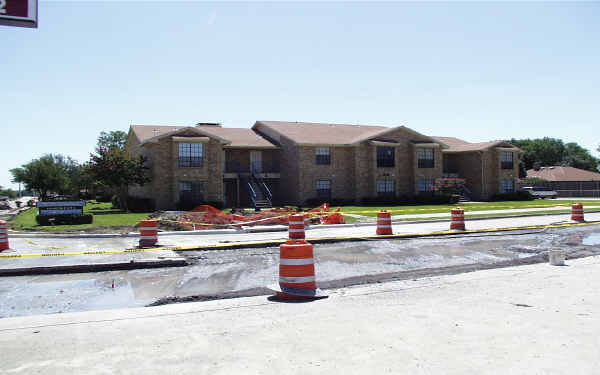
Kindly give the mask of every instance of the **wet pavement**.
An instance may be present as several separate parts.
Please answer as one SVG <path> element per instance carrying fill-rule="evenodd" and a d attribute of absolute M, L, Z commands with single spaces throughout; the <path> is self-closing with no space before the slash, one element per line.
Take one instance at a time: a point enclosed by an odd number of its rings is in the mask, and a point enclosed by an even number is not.
<path fill-rule="evenodd" d="M 56 275 L 8 277 L 0 278 L 0 317 L 132 307 L 164 302 L 221 298 L 228 296 L 268 294 L 265 287 L 277 283 L 279 251 L 279 247 L 204 251 L 187 251 L 179 253 L 191 264 L 185 267 Z M 415 278 L 435 274 L 468 272 L 478 269 L 544 261 L 543 255 L 550 249 L 564 249 L 568 258 L 600 254 L 600 227 L 590 226 L 504 233 L 484 234 L 438 238 L 422 238 L 399 240 L 379 240 L 315 245 L 316 276 L 320 287 L 328 288 L 406 278 Z"/>

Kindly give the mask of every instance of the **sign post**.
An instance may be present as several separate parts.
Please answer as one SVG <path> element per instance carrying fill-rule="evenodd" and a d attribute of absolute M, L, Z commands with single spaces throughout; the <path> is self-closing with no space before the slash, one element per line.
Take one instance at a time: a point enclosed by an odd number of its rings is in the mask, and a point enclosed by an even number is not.
<path fill-rule="evenodd" d="M 23 27 L 36 28 L 38 23 L 37 12 L 38 5 L 37 0 L 0 0 L 0 25 Z"/>

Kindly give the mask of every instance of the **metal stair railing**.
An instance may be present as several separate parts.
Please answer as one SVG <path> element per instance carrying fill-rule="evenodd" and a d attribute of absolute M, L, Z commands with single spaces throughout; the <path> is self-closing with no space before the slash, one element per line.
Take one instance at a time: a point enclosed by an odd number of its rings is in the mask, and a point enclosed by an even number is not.
<path fill-rule="evenodd" d="M 470 200 L 472 199 L 472 192 L 464 185 L 463 185 L 461 190 L 461 194 L 465 199 Z"/>
<path fill-rule="evenodd" d="M 256 167 L 253 164 L 251 174 L 253 180 L 254 180 L 261 191 L 264 197 L 268 202 L 271 207 L 272 205 L 272 194 L 266 183 L 264 181 L 260 175 L 260 173 Z"/>

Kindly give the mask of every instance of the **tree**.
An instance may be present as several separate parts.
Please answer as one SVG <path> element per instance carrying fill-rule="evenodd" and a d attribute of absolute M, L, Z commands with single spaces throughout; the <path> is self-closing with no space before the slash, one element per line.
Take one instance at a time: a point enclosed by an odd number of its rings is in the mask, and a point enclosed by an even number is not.
<path fill-rule="evenodd" d="M 0 186 L 0 196 L 7 196 L 10 198 L 15 198 L 18 196 L 18 192 L 8 188 L 5 189 L 4 187 Z"/>
<path fill-rule="evenodd" d="M 13 176 L 13 182 L 22 182 L 27 190 L 36 190 L 42 200 L 46 199 L 50 192 L 57 192 L 62 194 L 66 191 L 67 183 L 66 165 L 75 161 L 60 155 L 47 154 L 30 162 L 19 168 L 9 170 Z"/>
<path fill-rule="evenodd" d="M 521 159 L 524 165 L 525 169 L 538 169 L 543 166 L 565 165 L 588 170 L 594 170 L 599 160 L 590 154 L 589 151 L 583 148 L 574 142 L 565 144 L 559 139 L 546 137 L 541 139 L 521 139 L 523 140 L 512 139 L 510 142 L 524 151 Z"/>
<path fill-rule="evenodd" d="M 582 169 L 594 171 L 599 160 L 597 159 L 589 153 L 589 151 L 583 148 L 576 143 L 567 143 L 565 146 L 565 150 L 564 155 L 563 164 Z"/>
<path fill-rule="evenodd" d="M 110 150 L 115 149 L 124 150 L 126 145 L 127 139 L 127 134 L 123 131 L 116 131 L 104 132 L 103 130 L 98 138 L 97 145 L 98 148 L 102 148 Z"/>
<path fill-rule="evenodd" d="M 521 140 L 513 139 L 509 142 L 522 149 L 524 153 L 521 158 L 527 170 L 532 169 L 535 162 L 539 162 L 543 166 L 547 166 L 558 165 L 563 159 L 564 147 L 563 140 L 546 137 L 542 139 L 527 139 Z"/>
<path fill-rule="evenodd" d="M 142 156 L 136 159 L 131 157 L 123 150 L 116 147 L 108 148 L 98 147 L 95 154 L 91 154 L 89 163 L 86 167 L 93 178 L 107 186 L 119 189 L 119 202 L 121 209 L 127 211 L 127 186 L 135 184 L 142 185 L 151 180 L 146 174 L 148 168 L 144 166 L 146 158 Z"/>

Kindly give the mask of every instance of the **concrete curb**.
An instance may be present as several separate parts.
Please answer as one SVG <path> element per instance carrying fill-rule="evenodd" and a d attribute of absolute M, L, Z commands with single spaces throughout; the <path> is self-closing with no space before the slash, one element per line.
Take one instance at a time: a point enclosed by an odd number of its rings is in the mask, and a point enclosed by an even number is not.
<path fill-rule="evenodd" d="M 0 277 L 35 275 L 62 274 L 73 273 L 86 273 L 120 270 L 146 269 L 151 268 L 178 267 L 187 266 L 188 262 L 181 256 L 176 258 L 162 259 L 146 259 L 124 262 L 115 262 L 67 265 L 42 266 L 38 267 L 25 267 L 6 269 L 0 269 Z"/>

